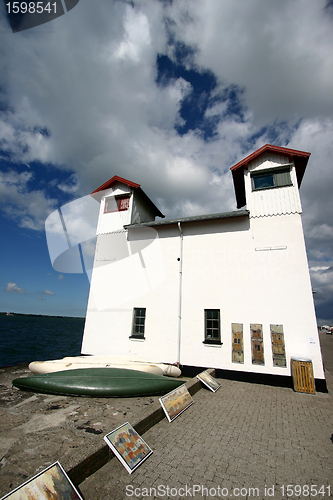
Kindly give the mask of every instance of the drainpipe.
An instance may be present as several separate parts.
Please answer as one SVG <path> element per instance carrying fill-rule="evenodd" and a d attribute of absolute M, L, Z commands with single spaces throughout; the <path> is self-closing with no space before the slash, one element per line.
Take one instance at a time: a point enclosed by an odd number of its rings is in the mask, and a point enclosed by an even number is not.
<path fill-rule="evenodd" d="M 181 227 L 180 222 L 178 222 L 178 228 L 180 232 L 180 258 L 178 258 L 179 262 L 179 299 L 178 320 L 178 344 L 177 363 L 178 367 L 180 364 L 180 360 L 181 338 L 181 320 L 182 298 L 182 274 L 183 252 L 183 233 Z"/>

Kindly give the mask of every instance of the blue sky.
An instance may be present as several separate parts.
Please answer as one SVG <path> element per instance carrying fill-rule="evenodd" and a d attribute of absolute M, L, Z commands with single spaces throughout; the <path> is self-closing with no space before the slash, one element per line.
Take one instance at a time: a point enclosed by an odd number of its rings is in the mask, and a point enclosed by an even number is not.
<path fill-rule="evenodd" d="M 333 183 L 333 9 L 331 0 L 281 0 L 275 3 L 264 0 L 184 0 L 98 1 L 80 0 L 76 7 L 65 15 L 45 25 L 14 34 L 10 31 L 3 4 L 0 8 L 0 219 L 2 232 L 0 278 L 0 311 L 77 316 L 85 316 L 90 283 L 84 274 L 59 273 L 52 268 L 47 248 L 44 223 L 48 215 L 66 203 L 87 195 L 115 174 L 138 183 L 167 217 L 193 215 L 235 210 L 236 206 L 230 170 L 231 166 L 266 143 L 312 152 L 301 190 L 304 229 L 318 320 L 322 323 L 333 323 L 333 203 L 331 194 Z"/>

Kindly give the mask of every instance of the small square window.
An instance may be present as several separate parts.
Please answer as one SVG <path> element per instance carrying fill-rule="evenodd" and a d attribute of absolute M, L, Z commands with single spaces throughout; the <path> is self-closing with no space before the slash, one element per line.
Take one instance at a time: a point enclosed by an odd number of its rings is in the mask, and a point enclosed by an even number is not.
<path fill-rule="evenodd" d="M 266 175 L 261 175 L 253 176 L 253 187 L 255 190 L 258 189 L 262 189 L 272 187 L 274 187 L 274 179 L 273 174 L 268 174 Z"/>
<path fill-rule="evenodd" d="M 145 328 L 146 310 L 145 308 L 134 308 L 133 312 L 133 316 L 132 333 L 131 338 L 144 339 Z"/>

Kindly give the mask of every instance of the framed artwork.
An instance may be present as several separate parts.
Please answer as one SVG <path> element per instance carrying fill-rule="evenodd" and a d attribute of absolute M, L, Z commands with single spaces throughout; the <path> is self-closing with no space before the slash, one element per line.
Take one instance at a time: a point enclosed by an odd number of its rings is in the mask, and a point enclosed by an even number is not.
<path fill-rule="evenodd" d="M 83 499 L 78 492 L 61 466 L 59 462 L 56 462 L 5 496 L 1 500 L 9 499 L 12 500 L 48 500 L 52 498 L 54 500 L 83 500 Z"/>
<path fill-rule="evenodd" d="M 209 371 L 204 371 L 197 375 L 197 377 L 198 379 L 208 387 L 208 388 L 214 392 L 216 392 L 221 386 L 222 385 L 207 372 Z"/>
<path fill-rule="evenodd" d="M 125 423 L 109 433 L 104 438 L 105 441 L 126 469 L 130 474 L 146 460 L 152 453 L 151 449 L 130 424 L 127 422 Z"/>
<path fill-rule="evenodd" d="M 286 360 L 285 347 L 284 338 L 283 325 L 273 324 L 270 325 L 271 337 L 272 348 L 273 360 L 273 366 L 286 367 Z"/>
<path fill-rule="evenodd" d="M 190 394 L 187 389 L 185 384 L 176 389 L 175 389 L 159 399 L 162 407 L 170 423 L 172 421 L 190 406 L 194 402 Z"/>
<path fill-rule="evenodd" d="M 232 329 L 232 362 L 235 363 L 244 363 L 244 359 L 243 338 L 243 324 L 235 323 L 231 323 Z"/>
<path fill-rule="evenodd" d="M 252 364 L 265 365 L 264 355 L 264 351 L 263 334 L 262 324 L 250 324 L 251 337 L 252 357 Z"/>

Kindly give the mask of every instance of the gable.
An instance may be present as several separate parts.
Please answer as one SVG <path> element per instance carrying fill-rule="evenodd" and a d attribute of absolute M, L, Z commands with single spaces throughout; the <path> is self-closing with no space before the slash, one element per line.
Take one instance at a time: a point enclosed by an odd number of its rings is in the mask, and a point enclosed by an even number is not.
<path fill-rule="evenodd" d="M 308 160 L 310 155 L 310 153 L 272 145 L 267 144 L 231 167 L 237 203 L 237 208 L 240 208 L 246 205 L 246 200 L 244 176 L 244 171 L 248 169 L 250 165 L 253 168 L 262 167 L 266 159 L 274 158 L 275 160 L 281 158 L 281 165 L 285 162 L 294 163 L 296 172 L 298 187 L 300 187 Z"/>
<path fill-rule="evenodd" d="M 144 201 L 148 208 L 149 206 L 149 211 L 152 212 L 154 217 L 157 216 L 164 218 L 164 216 L 152 201 L 141 188 L 139 184 L 133 182 L 118 176 L 114 176 L 94 191 L 90 195 L 100 202 L 105 195 L 113 194 L 115 190 L 119 190 L 128 193 L 137 192 Z"/>

